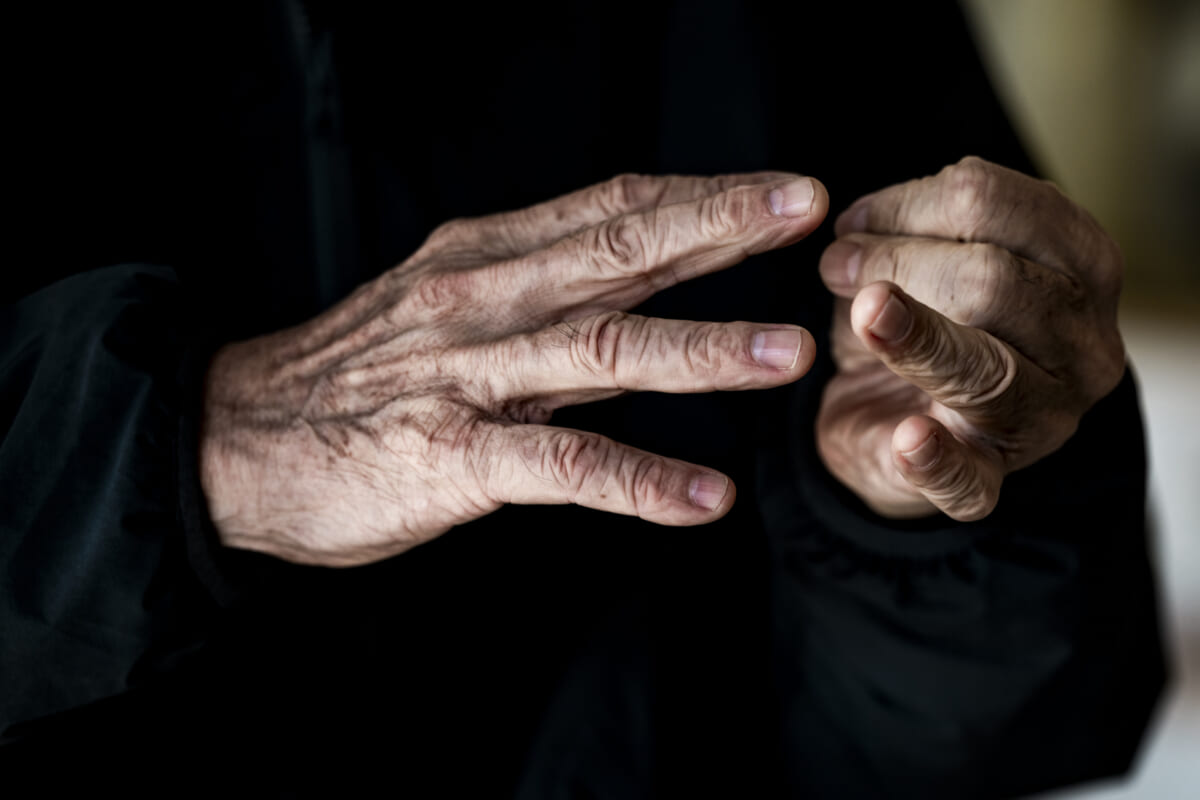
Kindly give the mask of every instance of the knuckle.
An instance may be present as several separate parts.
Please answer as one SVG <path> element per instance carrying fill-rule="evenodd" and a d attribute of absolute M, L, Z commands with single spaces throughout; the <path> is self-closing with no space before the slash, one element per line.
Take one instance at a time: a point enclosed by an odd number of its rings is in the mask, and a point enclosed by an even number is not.
<path fill-rule="evenodd" d="M 476 290 L 474 277 L 471 271 L 452 271 L 450 272 L 432 272 L 424 274 L 413 283 L 412 296 L 418 308 L 435 319 L 446 317 L 460 310 L 472 301 Z"/>
<path fill-rule="evenodd" d="M 966 261 L 967 269 L 958 268 L 953 271 L 954 278 L 950 283 L 959 285 L 950 289 L 949 301 L 965 309 L 961 322 L 967 325 L 974 325 L 991 319 L 998 313 L 1006 313 L 1010 304 L 1019 303 L 1020 299 L 1015 291 L 1016 281 L 1025 273 L 1018 257 L 1007 249 L 990 243 L 975 243 L 970 246 Z M 965 297 L 954 296 L 965 293 Z"/>
<path fill-rule="evenodd" d="M 649 235 L 643 222 L 638 217 L 620 216 L 605 221 L 591 228 L 584 241 L 584 246 L 589 256 L 594 260 L 621 273 L 638 273 L 647 261 Z"/>
<path fill-rule="evenodd" d="M 605 213 L 611 216 L 618 215 L 643 206 L 654 200 L 654 180 L 648 176 L 635 173 L 622 173 L 608 180 L 599 194 L 601 204 Z"/>
<path fill-rule="evenodd" d="M 969 378 L 962 387 L 960 401 L 963 405 L 975 407 L 984 406 L 996 401 L 1006 393 L 1014 383 L 1017 373 L 1016 360 L 1008 349 L 1002 346 L 986 346 L 980 350 L 978 363 L 969 366 L 965 371 Z"/>
<path fill-rule="evenodd" d="M 641 517 L 650 510 L 662 507 L 667 501 L 667 493 L 664 488 L 669 477 L 667 468 L 661 459 L 651 456 L 643 456 L 635 459 L 633 465 L 627 465 L 623 473 L 628 476 L 623 487 L 625 495 L 630 501 L 636 514 Z"/>
<path fill-rule="evenodd" d="M 743 230 L 750 215 L 745 201 L 746 193 L 734 190 L 702 198 L 697 208 L 699 234 L 706 240 L 721 240 L 734 236 Z"/>
<path fill-rule="evenodd" d="M 710 376 L 720 371 L 723 361 L 723 352 L 741 349 L 741 341 L 735 341 L 732 333 L 715 325 L 707 324 L 691 327 L 685 335 L 682 351 L 685 367 L 689 374 L 697 376 Z"/>
<path fill-rule="evenodd" d="M 569 492 L 572 497 L 577 496 L 582 490 L 604 466 L 611 450 L 608 440 L 598 434 L 574 431 L 556 432 L 545 440 L 540 452 L 539 473 L 550 477 Z"/>
<path fill-rule="evenodd" d="M 442 223 L 435 228 L 426 239 L 425 249 L 443 249 L 456 243 L 463 236 L 468 223 L 465 219 L 455 218 Z"/>
<path fill-rule="evenodd" d="M 1018 372 L 1016 358 L 1006 346 L 983 341 L 980 346 L 956 346 L 945 335 L 927 337 L 928 343 L 924 348 L 927 362 L 933 365 L 934 372 L 953 376 L 945 387 L 935 393 L 940 402 L 954 409 L 981 409 L 999 401 L 1008 394 L 1016 379 Z"/>
<path fill-rule="evenodd" d="M 980 229 L 990 213 L 991 189 L 993 179 L 992 172 L 986 161 L 973 156 L 969 156 L 943 170 L 942 175 L 943 205 L 949 226 L 961 239 L 971 239 Z"/>
<path fill-rule="evenodd" d="M 579 368 L 590 373 L 610 377 L 615 384 L 619 359 L 625 356 L 622 350 L 628 348 L 631 339 L 637 339 L 629 335 L 629 315 L 618 310 L 601 314 L 590 319 L 581 333 L 571 338 L 570 353 L 572 362 Z"/>
<path fill-rule="evenodd" d="M 878 246 L 866 248 L 861 265 L 862 274 L 859 279 L 859 285 L 864 285 L 868 282 L 883 280 L 906 286 L 906 261 L 907 243 L 888 239 Z"/>
<path fill-rule="evenodd" d="M 994 296 L 1007 282 L 1007 278 L 1017 272 L 1019 258 L 1008 249 L 991 243 L 976 243 L 972 245 L 972 259 L 977 265 L 981 281 L 979 289 L 986 292 L 985 297 Z"/>

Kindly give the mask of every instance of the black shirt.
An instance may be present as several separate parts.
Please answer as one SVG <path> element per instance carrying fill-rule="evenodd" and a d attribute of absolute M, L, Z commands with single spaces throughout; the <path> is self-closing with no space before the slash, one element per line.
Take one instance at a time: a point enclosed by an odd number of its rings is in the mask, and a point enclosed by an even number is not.
<path fill-rule="evenodd" d="M 346 571 L 303 568 L 217 547 L 195 471 L 200 383 L 215 346 L 305 320 L 408 255 L 443 220 L 521 207 L 624 172 L 718 173 L 770 168 L 813 174 L 830 189 L 831 217 L 863 193 L 935 171 L 969 153 L 1034 172 L 988 83 L 954 5 L 579 1 L 573 3 L 347 9 L 321 3 L 251 2 L 229 9 L 123 6 L 17 19 L 12 197 L 22 201 L 0 315 L 0 727 L 9 725 L 2 756 L 52 785 L 86 778 L 48 765 L 89 763 L 105 781 L 153 790 L 149 763 L 181 769 L 187 785 L 293 796 L 386 789 L 417 796 L 1008 796 L 1127 770 L 1164 680 L 1144 522 L 1145 454 L 1132 378 L 1094 408 L 1063 450 L 1008 479 L 996 513 L 970 525 L 939 516 L 907 523 L 878 518 L 826 473 L 812 446 L 812 423 L 826 377 L 830 299 L 815 270 L 831 224 L 800 244 L 663 293 L 642 309 L 655 316 L 800 322 L 818 336 L 819 363 L 795 386 L 760 393 L 695 396 L 636 395 L 557 413 L 554 420 L 728 472 L 740 486 L 736 510 L 713 526 L 670 530 L 577 508 L 508 508 L 392 560 Z"/>

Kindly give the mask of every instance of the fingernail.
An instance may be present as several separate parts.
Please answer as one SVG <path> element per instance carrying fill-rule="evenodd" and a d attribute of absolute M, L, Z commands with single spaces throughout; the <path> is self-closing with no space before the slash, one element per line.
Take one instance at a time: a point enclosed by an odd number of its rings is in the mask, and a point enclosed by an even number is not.
<path fill-rule="evenodd" d="M 865 202 L 861 202 L 846 211 L 838 221 L 837 229 L 840 233 L 857 232 L 862 232 L 867 230 L 868 217 L 870 208 L 869 203 Z"/>
<path fill-rule="evenodd" d="M 868 330 L 879 339 L 889 342 L 897 342 L 904 338 L 910 330 L 912 323 L 912 316 L 906 305 L 893 294 L 890 294 L 888 300 L 873 322 L 868 326 Z"/>
<path fill-rule="evenodd" d="M 815 190 L 812 180 L 807 178 L 801 178 L 769 192 L 768 200 L 773 212 L 777 215 L 788 217 L 799 217 L 808 215 L 812 208 L 815 195 Z"/>
<path fill-rule="evenodd" d="M 755 360 L 760 364 L 777 369 L 790 369 L 796 364 L 802 346 L 803 336 L 799 330 L 774 330 L 759 332 L 752 339 L 752 353 Z"/>
<path fill-rule="evenodd" d="M 918 469 L 926 469 L 932 466 L 938 459 L 941 453 L 941 449 L 938 434 L 934 430 L 922 444 L 910 451 L 901 453 L 904 459 L 912 466 Z"/>
<path fill-rule="evenodd" d="M 862 256 L 862 248 L 855 245 L 852 251 L 846 258 L 845 263 L 845 271 L 846 285 L 850 286 L 854 286 L 859 272 Z"/>
<path fill-rule="evenodd" d="M 715 474 L 707 473 L 694 478 L 689 487 L 689 496 L 693 504 L 710 511 L 719 507 L 728 489 L 728 478 Z"/>

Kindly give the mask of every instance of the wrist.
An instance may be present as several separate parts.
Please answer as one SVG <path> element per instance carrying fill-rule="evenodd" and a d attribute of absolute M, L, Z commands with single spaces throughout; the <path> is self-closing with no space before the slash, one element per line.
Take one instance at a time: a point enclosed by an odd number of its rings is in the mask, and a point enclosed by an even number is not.
<path fill-rule="evenodd" d="M 232 412 L 236 405 L 229 402 L 227 389 L 228 384 L 230 347 L 226 346 L 214 356 L 204 379 L 204 391 L 198 447 L 199 475 L 203 498 L 221 544 L 228 547 L 247 547 L 247 536 L 238 532 L 246 528 L 242 523 L 248 503 L 247 493 L 253 482 L 232 440 Z"/>

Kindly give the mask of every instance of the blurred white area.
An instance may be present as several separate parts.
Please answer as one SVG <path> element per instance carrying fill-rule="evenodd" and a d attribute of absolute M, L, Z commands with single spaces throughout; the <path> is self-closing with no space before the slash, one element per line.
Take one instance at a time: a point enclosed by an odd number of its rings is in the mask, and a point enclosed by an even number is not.
<path fill-rule="evenodd" d="M 1088 786 L 1042 796 L 1042 800 L 1191 800 L 1200 799 L 1200 425 L 1196 424 L 1200 405 L 1200 321 L 1170 321 L 1132 313 L 1121 320 L 1128 352 L 1140 382 L 1151 463 L 1151 501 L 1158 528 L 1157 549 L 1165 631 L 1172 661 L 1173 683 L 1149 734 L 1134 773 L 1124 781 Z"/>
<path fill-rule="evenodd" d="M 1200 800 L 1200 0 L 960 0 L 993 78 L 1026 143 L 1044 171 L 1097 218 L 1120 244 L 1128 261 L 1121 317 L 1128 353 L 1140 380 L 1151 462 L 1151 499 L 1158 524 L 1157 552 L 1165 630 L 1172 661 L 1173 683 L 1144 746 L 1135 772 L 1125 781 L 1076 788 L 1043 796 L 1039 800 Z"/>

